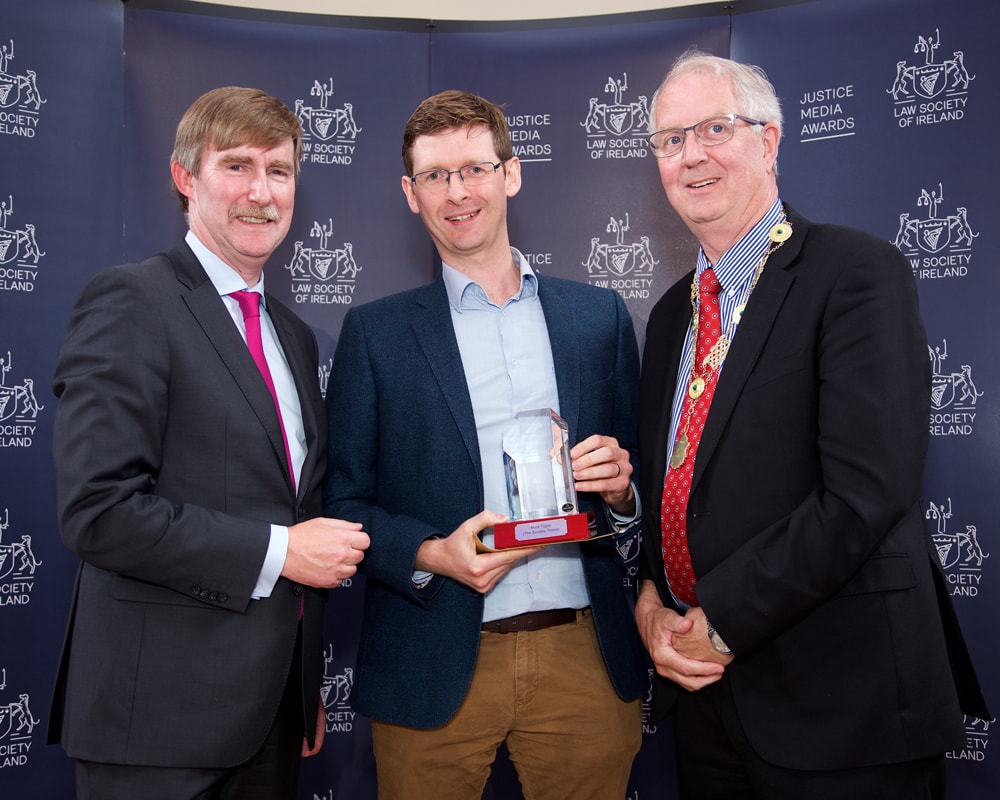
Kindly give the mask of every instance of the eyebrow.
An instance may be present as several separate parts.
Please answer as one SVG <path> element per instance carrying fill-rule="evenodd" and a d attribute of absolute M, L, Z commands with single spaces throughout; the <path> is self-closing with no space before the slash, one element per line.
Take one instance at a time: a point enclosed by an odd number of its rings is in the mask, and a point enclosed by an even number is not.
<path fill-rule="evenodd" d="M 252 158 L 248 156 L 230 154 L 220 159 L 221 166 L 238 165 L 244 165 L 252 163 Z M 265 165 L 266 169 L 273 169 L 277 168 L 287 171 L 293 171 L 292 164 L 283 159 L 279 159 L 269 162 Z"/>
<path fill-rule="evenodd" d="M 251 162 L 250 157 L 230 154 L 220 159 L 220 163 L 224 166 L 238 164 L 247 164 Z"/>

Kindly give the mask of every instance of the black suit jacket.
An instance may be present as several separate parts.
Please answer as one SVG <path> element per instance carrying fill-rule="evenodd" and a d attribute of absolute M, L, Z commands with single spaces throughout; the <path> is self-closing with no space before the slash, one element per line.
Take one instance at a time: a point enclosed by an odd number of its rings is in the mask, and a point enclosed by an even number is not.
<path fill-rule="evenodd" d="M 770 258 L 745 311 L 722 370 L 696 459 L 688 515 L 688 535 L 700 605 L 737 657 L 726 669 L 742 724 L 758 755 L 775 764 L 798 769 L 833 769 L 906 760 L 947 751 L 962 744 L 963 732 L 956 681 L 965 692 L 969 712 L 987 714 L 941 579 L 940 566 L 925 527 L 920 494 L 928 436 L 931 367 L 910 266 L 894 246 L 860 231 L 811 223 L 789 209 L 794 235 Z M 640 469 L 644 513 L 642 577 L 654 580 L 666 605 L 672 604 L 663 574 L 659 512 L 669 440 L 670 412 L 682 344 L 690 325 L 689 274 L 660 299 L 649 318 L 640 387 Z M 657 712 L 668 710 L 679 688 L 658 676 L 654 690 Z"/>
<path fill-rule="evenodd" d="M 108 763 L 217 767 L 242 763 L 259 749 L 273 721 L 294 654 L 300 601 L 303 596 L 303 702 L 307 733 L 313 735 L 322 669 L 321 613 L 326 594 L 279 579 L 269 599 L 250 599 L 267 549 L 270 523 L 289 525 L 321 513 L 321 483 L 325 469 L 325 411 L 318 388 L 316 340 L 309 328 L 269 294 L 266 303 L 298 389 L 308 447 L 296 497 L 289 480 L 280 428 L 271 396 L 226 308 L 190 248 L 182 243 L 170 253 L 100 272 L 85 287 L 72 314 L 55 371 L 54 390 L 59 399 L 54 436 L 60 527 L 64 543 L 82 559 L 50 720 L 49 741 L 60 740 L 71 757 Z"/>

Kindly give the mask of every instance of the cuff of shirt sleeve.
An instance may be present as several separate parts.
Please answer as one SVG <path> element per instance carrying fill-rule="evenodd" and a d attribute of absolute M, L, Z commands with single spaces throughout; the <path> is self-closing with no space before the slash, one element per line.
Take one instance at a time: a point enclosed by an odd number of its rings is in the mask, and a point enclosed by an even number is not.
<path fill-rule="evenodd" d="M 415 589 L 423 589 L 428 585 L 434 576 L 434 573 L 415 569 L 412 573 L 411 577 L 411 581 Z M 427 538 L 430 539 L 440 539 L 445 537 L 441 534 L 435 534 Z"/>
<path fill-rule="evenodd" d="M 415 588 L 420 589 L 425 588 L 434 576 L 432 573 L 421 571 L 414 571 L 411 578 L 412 583 Z"/>
<path fill-rule="evenodd" d="M 608 521 L 615 533 L 622 533 L 628 531 L 641 520 L 642 512 L 640 497 L 634 482 L 630 481 L 635 501 L 635 510 L 633 514 L 626 517 L 615 512 L 610 506 L 606 506 Z"/>
<path fill-rule="evenodd" d="M 287 553 L 288 541 L 288 527 L 277 525 L 271 525 L 271 533 L 268 547 L 259 577 L 252 593 L 252 599 L 266 598 L 270 596 L 282 570 Z"/>

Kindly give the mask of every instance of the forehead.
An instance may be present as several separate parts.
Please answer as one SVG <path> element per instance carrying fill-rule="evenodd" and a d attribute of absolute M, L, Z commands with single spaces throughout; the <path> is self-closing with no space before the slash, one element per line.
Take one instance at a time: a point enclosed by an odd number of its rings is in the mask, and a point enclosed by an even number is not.
<path fill-rule="evenodd" d="M 661 129 L 667 128 L 684 127 L 694 124 L 708 117 L 732 113 L 740 113 L 735 94 L 730 81 L 723 77 L 716 77 L 713 73 L 699 70 L 685 73 L 674 78 L 665 86 L 658 97 L 655 111 L 657 127 Z"/>
<path fill-rule="evenodd" d="M 414 171 L 449 166 L 459 166 L 476 161 L 497 160 L 491 133 L 488 127 L 482 124 L 470 127 L 454 128 L 432 134 L 419 135 L 414 141 L 411 149 Z"/>

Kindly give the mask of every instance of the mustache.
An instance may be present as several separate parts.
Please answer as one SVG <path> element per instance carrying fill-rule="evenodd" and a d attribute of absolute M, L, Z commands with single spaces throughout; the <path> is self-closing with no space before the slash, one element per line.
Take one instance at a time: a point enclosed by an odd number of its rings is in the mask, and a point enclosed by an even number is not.
<path fill-rule="evenodd" d="M 281 214 L 275 206 L 271 205 L 263 207 L 255 205 L 242 205 L 231 208 L 229 212 L 229 220 L 241 217 L 263 218 L 274 223 L 281 219 Z"/>

